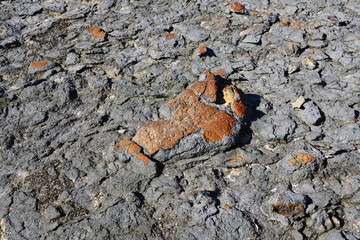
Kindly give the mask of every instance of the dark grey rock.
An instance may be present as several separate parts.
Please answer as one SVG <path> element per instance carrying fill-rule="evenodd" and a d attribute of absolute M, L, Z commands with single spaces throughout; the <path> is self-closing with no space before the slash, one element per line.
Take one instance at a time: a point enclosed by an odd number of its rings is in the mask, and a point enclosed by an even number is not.
<path fill-rule="evenodd" d="M 323 121 L 323 117 L 318 106 L 316 106 L 314 102 L 310 101 L 305 103 L 304 102 L 303 107 L 305 109 L 297 111 L 297 116 L 303 121 L 309 125 L 318 125 Z"/>

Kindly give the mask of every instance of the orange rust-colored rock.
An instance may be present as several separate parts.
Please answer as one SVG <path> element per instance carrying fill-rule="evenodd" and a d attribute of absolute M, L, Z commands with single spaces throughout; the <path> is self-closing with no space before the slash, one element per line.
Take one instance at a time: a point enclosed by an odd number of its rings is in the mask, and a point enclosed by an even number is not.
<path fill-rule="evenodd" d="M 198 50 L 199 54 L 202 55 L 206 54 L 207 50 L 207 47 L 204 45 L 200 45 L 197 50 Z"/>
<path fill-rule="evenodd" d="M 198 101 L 198 96 L 190 89 L 185 89 L 184 91 L 179 94 L 176 98 L 167 103 L 167 105 L 169 108 L 173 108 L 177 106 L 178 104 L 182 103 L 186 103 L 190 104 L 195 102 Z"/>
<path fill-rule="evenodd" d="M 163 120 L 152 122 L 145 124 L 139 128 L 132 140 L 147 151 L 144 153 L 154 154 L 161 150 L 170 149 L 176 145 L 183 138 L 193 133 L 201 131 L 203 133 L 202 138 L 207 142 L 221 142 L 226 136 L 230 137 L 236 134 L 234 130 L 237 119 L 233 117 L 224 111 L 212 106 L 208 105 L 199 99 L 203 94 L 208 101 L 215 102 L 219 89 L 216 84 L 215 75 L 208 70 L 205 72 L 207 80 L 196 82 L 187 88 L 174 99 L 166 104 L 172 111 L 172 120 Z M 243 94 L 241 90 L 238 90 L 235 86 L 231 86 L 232 94 L 236 96 L 232 98 L 233 103 L 240 101 Z M 234 113 L 243 116 L 245 113 L 245 105 L 240 105 Z"/>
<path fill-rule="evenodd" d="M 91 34 L 92 37 L 99 39 L 104 39 L 106 35 L 106 34 L 103 30 L 102 31 L 100 27 L 91 27 L 86 30 Z"/>
<path fill-rule="evenodd" d="M 140 153 L 136 155 L 136 158 L 141 161 L 143 161 L 146 167 L 149 167 L 150 162 L 151 162 L 150 158 L 145 155 L 146 154 Z"/>
<path fill-rule="evenodd" d="M 280 203 L 276 203 L 272 205 L 272 207 L 273 211 L 281 215 L 288 217 L 290 217 L 300 213 L 302 213 L 304 212 L 304 208 L 302 204 L 298 203 L 288 204 Z"/>
<path fill-rule="evenodd" d="M 140 148 L 137 144 L 130 140 L 122 140 L 117 143 L 116 144 L 113 149 L 115 150 L 113 151 L 120 151 L 118 150 L 122 149 L 130 153 L 130 154 L 134 154 L 139 153 L 141 149 Z"/>
<path fill-rule="evenodd" d="M 191 89 L 197 96 L 201 96 L 204 92 L 206 88 L 206 82 L 204 81 L 198 81 L 196 82 L 189 87 L 189 89 Z"/>
<path fill-rule="evenodd" d="M 244 117 L 246 114 L 247 108 L 243 102 L 234 102 L 233 105 L 233 110 L 235 114 L 241 117 Z"/>
<path fill-rule="evenodd" d="M 174 39 L 177 35 L 174 33 L 169 33 L 167 34 L 163 37 L 167 40 Z"/>
<path fill-rule="evenodd" d="M 218 88 L 216 84 L 216 79 L 214 74 L 207 70 L 205 72 L 206 76 L 207 74 L 206 81 L 206 87 L 204 96 L 208 98 L 211 101 L 216 103 L 217 97 Z"/>
<path fill-rule="evenodd" d="M 221 141 L 226 136 L 232 136 L 233 134 L 232 130 L 235 125 L 236 121 L 235 119 L 225 112 L 223 111 L 218 111 L 208 120 L 205 123 L 201 124 L 201 128 L 202 128 L 204 132 L 203 137 L 204 138 L 206 142 L 214 142 Z"/>
<path fill-rule="evenodd" d="M 31 65 L 32 68 L 41 68 L 49 65 L 49 62 L 47 61 L 39 61 L 35 62 L 32 62 Z"/>
<path fill-rule="evenodd" d="M 290 26 L 290 22 L 286 21 L 282 21 L 284 22 L 281 22 L 281 25 L 285 27 L 286 27 Z"/>
<path fill-rule="evenodd" d="M 245 13 L 245 7 L 241 4 L 237 2 L 235 4 L 234 2 L 231 6 L 231 10 L 235 13 L 239 13 L 241 14 Z"/>
<path fill-rule="evenodd" d="M 314 156 L 307 153 L 304 153 L 300 152 L 295 155 L 289 160 L 290 163 L 297 167 L 300 167 L 306 164 L 308 164 L 314 161 L 315 159 L 315 157 Z"/>

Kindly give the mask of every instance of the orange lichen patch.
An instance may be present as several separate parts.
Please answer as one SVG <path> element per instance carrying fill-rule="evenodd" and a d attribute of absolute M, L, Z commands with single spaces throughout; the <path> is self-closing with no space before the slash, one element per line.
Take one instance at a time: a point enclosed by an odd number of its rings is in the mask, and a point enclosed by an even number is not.
<path fill-rule="evenodd" d="M 199 54 L 202 55 L 206 54 L 207 50 L 207 47 L 204 45 L 200 45 L 197 50 L 198 50 Z"/>
<path fill-rule="evenodd" d="M 227 160 L 228 163 L 231 164 L 235 164 L 244 160 L 243 159 L 242 157 L 235 156 L 237 157 L 233 157 Z"/>
<path fill-rule="evenodd" d="M 262 16 L 266 15 L 270 15 L 272 13 L 268 12 L 260 12 L 256 10 L 252 10 L 250 13 L 250 15 L 261 15 L 259 16 L 263 15 Z"/>
<path fill-rule="evenodd" d="M 198 81 L 196 82 L 189 87 L 189 89 L 191 89 L 197 96 L 201 96 L 204 92 L 206 87 L 206 82 L 204 81 Z"/>
<path fill-rule="evenodd" d="M 290 217 L 300 213 L 302 213 L 304 212 L 304 208 L 302 204 L 298 203 L 290 204 L 278 203 L 276 203 L 272 205 L 272 210 L 278 214 L 288 217 Z"/>
<path fill-rule="evenodd" d="M 237 2 L 235 4 L 234 2 L 231 6 L 231 10 L 235 13 L 245 13 L 245 7 L 241 4 Z"/>
<path fill-rule="evenodd" d="M 232 211 L 233 207 L 228 204 L 224 204 L 223 208 L 230 214 L 232 214 Z"/>
<path fill-rule="evenodd" d="M 173 113 L 173 117 L 175 120 L 187 122 L 191 122 L 192 126 L 198 129 L 201 123 L 213 116 L 218 110 L 199 101 L 192 104 L 193 105 L 181 104 Z"/>
<path fill-rule="evenodd" d="M 281 22 L 281 25 L 285 27 L 286 27 L 290 26 L 290 22 L 286 21 L 282 21 L 284 22 Z"/>
<path fill-rule="evenodd" d="M 224 206 L 223 207 L 228 210 L 231 210 L 232 208 L 233 207 L 228 204 L 224 204 Z"/>
<path fill-rule="evenodd" d="M 90 36 L 93 36 L 95 38 L 100 39 L 104 39 L 106 35 L 106 34 L 103 30 L 102 31 L 100 27 L 91 27 L 86 30 L 92 35 Z"/>
<path fill-rule="evenodd" d="M 36 62 L 32 62 L 31 65 L 32 68 L 41 68 L 46 66 L 50 64 L 49 63 L 48 61 L 38 61 Z"/>
<path fill-rule="evenodd" d="M 233 110 L 235 114 L 241 117 L 244 117 L 246 115 L 247 107 L 242 103 L 244 102 L 234 102 L 233 105 Z"/>
<path fill-rule="evenodd" d="M 236 120 L 224 111 L 218 111 L 208 120 L 205 123 L 201 124 L 201 128 L 204 132 L 203 137 L 206 142 L 215 142 L 222 141 L 225 136 L 232 136 L 233 132 L 232 132 L 234 125 L 235 127 Z"/>
<path fill-rule="evenodd" d="M 296 30 L 302 30 L 303 27 L 301 23 L 297 21 L 295 21 L 291 23 L 291 27 Z"/>
<path fill-rule="evenodd" d="M 198 96 L 190 89 L 185 89 L 184 91 L 179 94 L 176 98 L 167 103 L 167 105 L 169 108 L 173 108 L 180 104 L 181 103 L 186 103 L 190 104 L 195 102 L 198 101 Z"/>
<path fill-rule="evenodd" d="M 207 74 L 206 81 L 206 85 L 205 94 L 204 94 L 210 101 L 215 102 L 216 100 L 216 94 L 218 90 L 216 83 L 215 75 L 209 71 L 207 69 L 205 72 L 206 76 Z"/>
<path fill-rule="evenodd" d="M 167 34 L 163 37 L 167 40 L 174 39 L 177 35 L 174 33 L 169 33 Z"/>
<path fill-rule="evenodd" d="M 141 161 L 143 161 L 146 167 L 149 167 L 150 161 L 151 161 L 149 157 L 148 157 L 142 153 L 140 153 L 136 155 L 136 158 Z"/>
<path fill-rule="evenodd" d="M 298 30 L 313 29 L 317 27 L 318 26 L 314 23 L 307 23 L 295 21 L 290 23 L 291 27 L 295 30 Z"/>
<path fill-rule="evenodd" d="M 219 69 L 215 71 L 214 74 L 218 76 L 225 76 L 229 73 L 225 70 L 223 69 Z"/>
<path fill-rule="evenodd" d="M 315 159 L 315 157 L 314 156 L 307 153 L 304 153 L 300 152 L 295 155 L 289 160 L 290 163 L 297 167 L 300 167 L 306 164 L 308 164 L 314 161 Z"/>
<path fill-rule="evenodd" d="M 136 142 L 141 146 L 148 150 L 151 155 L 161 149 L 167 149 L 172 147 L 182 138 L 187 135 L 191 133 L 193 129 L 187 127 L 187 125 L 181 123 L 176 121 L 170 120 L 159 120 L 161 121 L 150 122 L 146 124 L 139 128 L 133 139 Z"/>
<path fill-rule="evenodd" d="M 120 151 L 118 150 L 122 149 L 130 153 L 130 154 L 134 154 L 139 153 L 141 149 L 137 144 L 130 140 L 122 140 L 117 143 L 116 144 L 113 149 L 115 151 Z"/>

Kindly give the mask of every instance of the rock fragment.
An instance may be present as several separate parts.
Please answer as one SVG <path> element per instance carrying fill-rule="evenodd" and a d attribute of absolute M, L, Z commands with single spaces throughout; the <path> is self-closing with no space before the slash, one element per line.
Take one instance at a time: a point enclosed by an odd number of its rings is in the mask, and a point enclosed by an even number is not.
<path fill-rule="evenodd" d="M 244 5 L 240 4 L 242 3 L 236 2 L 232 4 L 231 5 L 230 7 L 232 12 L 239 14 L 244 14 L 246 13 L 246 9 L 245 9 Z"/>
<path fill-rule="evenodd" d="M 138 129 L 132 140 L 144 149 L 144 153 L 148 154 L 156 159 L 164 161 L 176 156 L 181 158 L 195 156 L 209 150 L 213 147 L 227 148 L 235 143 L 241 126 L 241 120 L 245 115 L 246 111 L 246 107 L 242 101 L 246 95 L 234 86 L 228 86 L 225 92 L 227 92 L 221 101 L 217 96 L 221 96 L 221 90 L 214 74 L 207 70 L 206 72 L 206 80 L 196 82 L 183 91 L 174 99 L 168 102 L 166 106 L 172 114 L 172 118 L 165 120 L 154 121 L 145 124 Z M 232 108 L 231 114 L 205 103 L 217 103 L 217 100 L 222 103 L 231 104 Z M 162 108 L 161 112 L 165 112 L 165 108 Z"/>
<path fill-rule="evenodd" d="M 35 61 L 31 63 L 29 67 L 28 72 L 31 74 L 35 73 L 40 72 L 46 71 L 55 67 L 55 63 L 54 63 L 50 61 Z"/>
<path fill-rule="evenodd" d="M 304 97 L 302 96 L 300 96 L 296 101 L 292 102 L 291 103 L 292 107 L 295 108 L 301 108 L 305 101 Z"/>
<path fill-rule="evenodd" d="M 319 125 L 323 120 L 323 119 L 322 115 L 318 106 L 316 106 L 314 102 L 310 101 L 305 103 L 304 102 L 303 107 L 305 109 L 297 111 L 297 116 L 302 120 L 309 125 Z"/>
<path fill-rule="evenodd" d="M 93 37 L 97 39 L 104 39 L 106 37 L 106 33 L 99 27 L 98 26 L 94 27 L 91 27 L 87 29 L 87 32 Z"/>

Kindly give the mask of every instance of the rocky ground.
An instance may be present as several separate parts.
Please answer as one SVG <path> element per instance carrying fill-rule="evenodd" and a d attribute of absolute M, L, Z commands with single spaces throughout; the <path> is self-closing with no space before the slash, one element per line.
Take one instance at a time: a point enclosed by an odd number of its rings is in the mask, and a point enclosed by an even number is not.
<path fill-rule="evenodd" d="M 360 3 L 356 0 L 244 0 L 240 2 L 205 0 L 168 1 L 164 0 L 0 0 L 0 239 L 292 239 L 347 240 L 360 239 L 360 129 L 359 124 L 360 80 Z"/>

